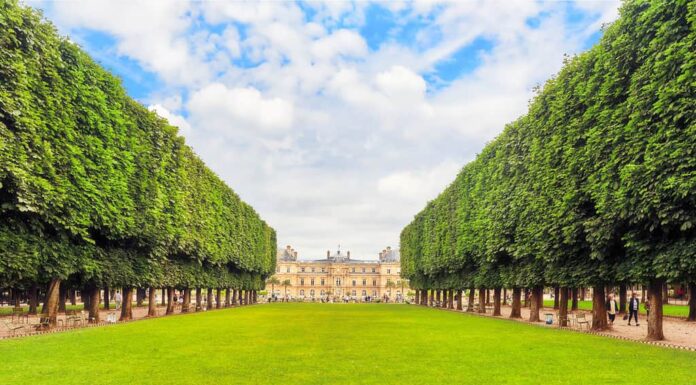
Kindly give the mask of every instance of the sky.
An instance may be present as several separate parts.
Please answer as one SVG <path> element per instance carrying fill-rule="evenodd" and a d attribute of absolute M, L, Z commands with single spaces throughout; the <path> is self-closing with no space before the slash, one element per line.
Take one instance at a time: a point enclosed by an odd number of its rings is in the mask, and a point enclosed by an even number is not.
<path fill-rule="evenodd" d="M 385 246 L 398 247 L 400 231 L 419 211 L 454 179 L 459 170 L 509 123 L 525 113 L 535 86 L 541 85 L 561 68 L 564 56 L 588 50 L 601 36 L 603 26 L 617 18 L 618 1 L 565 1 L 351 2 L 272 2 L 254 3 L 221 1 L 135 0 L 26 0 L 28 5 L 41 9 L 60 31 L 121 79 L 129 95 L 176 126 L 198 155 L 277 231 L 278 246 L 292 245 L 303 259 L 320 258 L 330 249 L 350 250 L 355 258 L 374 259 Z"/>

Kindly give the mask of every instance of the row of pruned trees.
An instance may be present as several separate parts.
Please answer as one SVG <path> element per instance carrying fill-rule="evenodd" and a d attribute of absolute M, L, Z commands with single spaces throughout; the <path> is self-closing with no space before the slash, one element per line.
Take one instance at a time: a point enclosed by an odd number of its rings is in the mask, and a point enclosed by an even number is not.
<path fill-rule="evenodd" d="M 42 20 L 38 13 L 11 0 L 0 2 L 0 286 L 34 293 L 45 288 L 48 315 L 55 315 L 61 287 L 86 293 L 105 287 L 122 287 L 126 293 L 134 288 L 232 288 L 240 290 L 263 289 L 264 280 L 274 271 L 276 246 L 275 232 L 193 153 L 175 128 L 127 96 L 118 79 L 103 69 L 75 44 L 59 36 L 53 26 Z"/>
<path fill-rule="evenodd" d="M 517 304 L 522 288 L 530 289 L 539 306 L 544 285 L 564 288 L 593 287 L 595 308 L 593 326 L 597 330 L 608 326 L 604 309 L 605 285 L 647 284 L 653 309 L 650 314 L 648 338 L 662 339 L 662 287 L 665 282 L 685 282 L 696 292 L 696 2 L 683 0 L 665 2 L 628 1 L 622 6 L 620 18 L 604 32 L 602 39 L 591 50 L 568 60 L 555 78 L 550 79 L 530 104 L 528 113 L 510 125 L 471 162 L 465 166 L 451 185 L 425 207 L 401 233 L 402 272 L 416 289 L 512 288 Z M 691 320 L 696 318 L 696 303 L 692 302 Z"/>

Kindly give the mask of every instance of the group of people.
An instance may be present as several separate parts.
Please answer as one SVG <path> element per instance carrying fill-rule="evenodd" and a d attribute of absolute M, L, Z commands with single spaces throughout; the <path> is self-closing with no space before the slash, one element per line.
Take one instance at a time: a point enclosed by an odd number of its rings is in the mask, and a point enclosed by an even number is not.
<path fill-rule="evenodd" d="M 624 320 L 628 320 L 628 324 L 630 327 L 633 319 L 636 326 L 640 326 L 639 324 L 638 315 L 640 307 L 640 299 L 636 296 L 636 292 L 632 292 L 629 300 L 627 304 L 628 315 L 624 316 Z M 613 325 L 617 314 L 619 311 L 619 306 L 613 294 L 610 294 L 606 302 L 606 309 L 610 324 Z M 643 305 L 649 315 L 650 305 L 649 301 L 645 301 Z"/>

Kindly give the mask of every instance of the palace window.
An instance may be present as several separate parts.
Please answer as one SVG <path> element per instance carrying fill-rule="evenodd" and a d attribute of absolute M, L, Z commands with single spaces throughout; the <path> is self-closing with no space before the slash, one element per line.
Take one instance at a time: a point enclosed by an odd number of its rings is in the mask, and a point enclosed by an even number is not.
<path fill-rule="evenodd" d="M 336 286 L 341 286 L 341 281 L 340 279 L 336 279 Z"/>
<path fill-rule="evenodd" d="M 315 272 L 315 268 L 313 266 L 311 269 L 312 274 L 313 273 Z"/>
<path fill-rule="evenodd" d="M 391 274 L 391 270 L 389 269 L 387 269 L 387 274 Z"/>
<path fill-rule="evenodd" d="M 305 267 L 301 267 L 301 272 L 305 272 Z"/>
<path fill-rule="evenodd" d="M 281 272 L 280 271 L 280 267 L 277 267 L 276 270 L 277 273 Z"/>
<path fill-rule="evenodd" d="M 372 291 L 372 296 L 375 297 L 377 296 L 377 291 L 375 290 Z"/>
<path fill-rule="evenodd" d="M 325 281 L 322 277 L 321 282 L 320 284 L 323 285 L 321 286 L 325 285 Z"/>
<path fill-rule="evenodd" d="M 362 268 L 362 273 L 365 273 L 365 268 Z"/>
<path fill-rule="evenodd" d="M 352 296 L 356 296 L 356 290 L 352 290 Z"/>
<path fill-rule="evenodd" d="M 372 273 L 375 273 L 376 272 L 376 268 L 372 268 Z"/>
<path fill-rule="evenodd" d="M 313 277 L 310 281 L 310 285 L 314 286 L 315 282 Z"/>
<path fill-rule="evenodd" d="M 310 291 L 310 296 L 313 297 L 314 297 L 315 293 L 314 289 L 313 289 L 311 290 Z"/>
<path fill-rule="evenodd" d="M 320 293 L 321 296 L 324 296 L 325 295 L 325 291 L 323 290 L 321 290 Z"/>
<path fill-rule="evenodd" d="M 304 290 L 300 290 L 300 296 L 304 296 Z"/>
<path fill-rule="evenodd" d="M 366 296 L 367 295 L 367 291 L 366 290 L 362 290 L 362 296 Z"/>
<path fill-rule="evenodd" d="M 304 278 L 300 279 L 300 285 L 303 286 L 304 286 Z"/>
<path fill-rule="evenodd" d="M 372 281 L 373 286 L 377 286 L 377 281 L 375 280 Z"/>
<path fill-rule="evenodd" d="M 356 286 L 356 280 L 352 280 L 352 286 Z"/>
<path fill-rule="evenodd" d="M 353 266 L 352 271 L 352 273 L 355 273 L 355 269 Z"/>
<path fill-rule="evenodd" d="M 321 268 L 321 272 L 324 273 L 325 272 L 325 268 Z"/>
<path fill-rule="evenodd" d="M 362 285 L 365 286 L 366 284 L 366 279 L 363 279 L 362 281 Z"/>
<path fill-rule="evenodd" d="M 286 268 L 286 272 L 289 273 L 290 273 L 290 268 L 288 265 Z"/>

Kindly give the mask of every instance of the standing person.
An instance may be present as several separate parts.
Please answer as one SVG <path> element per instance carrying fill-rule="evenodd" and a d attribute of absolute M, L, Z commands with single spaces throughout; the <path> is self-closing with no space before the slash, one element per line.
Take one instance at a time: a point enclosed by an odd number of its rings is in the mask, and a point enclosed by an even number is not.
<path fill-rule="evenodd" d="M 121 308 L 122 298 L 120 291 L 116 291 L 115 295 L 114 296 L 114 301 L 116 306 L 116 310 L 118 310 Z"/>
<path fill-rule="evenodd" d="M 609 295 L 609 296 L 608 300 L 606 304 L 606 308 L 608 315 L 610 323 L 610 325 L 613 325 L 617 311 L 618 311 L 618 305 L 614 299 L 614 295 Z"/>
<path fill-rule="evenodd" d="M 629 310 L 628 324 L 630 327 L 631 323 L 631 318 L 634 317 L 636 326 L 639 326 L 638 315 L 639 308 L 640 302 L 638 298 L 636 297 L 636 293 L 632 292 L 629 302 L 628 306 Z"/>

